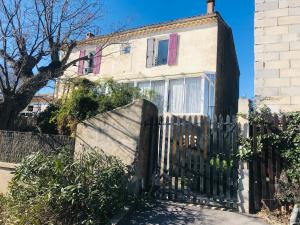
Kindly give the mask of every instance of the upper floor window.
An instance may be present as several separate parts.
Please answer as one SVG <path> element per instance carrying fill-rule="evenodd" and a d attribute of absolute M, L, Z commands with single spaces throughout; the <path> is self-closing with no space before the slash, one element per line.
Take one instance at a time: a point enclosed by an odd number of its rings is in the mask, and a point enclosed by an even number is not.
<path fill-rule="evenodd" d="M 168 63 L 168 53 L 169 49 L 168 48 L 169 44 L 169 40 L 168 39 L 166 40 L 158 40 L 157 42 L 156 55 L 155 60 L 155 64 L 156 66 L 165 65 Z"/>
<path fill-rule="evenodd" d="M 95 51 L 91 51 L 89 54 L 87 66 L 85 69 L 85 74 L 93 73 L 93 69 L 95 65 L 94 64 L 94 57 L 96 52 Z"/>
<path fill-rule="evenodd" d="M 102 60 L 102 48 L 100 47 L 96 47 L 95 50 L 91 51 L 81 50 L 80 49 L 79 58 L 85 58 L 84 60 L 80 60 L 78 64 L 78 74 L 81 75 L 93 73 L 95 74 L 99 74 Z M 86 56 L 88 56 L 88 59 L 86 59 Z"/>
<path fill-rule="evenodd" d="M 129 44 L 122 44 L 121 47 L 121 54 L 130 54 L 131 52 L 131 45 Z"/>
<path fill-rule="evenodd" d="M 27 111 L 32 112 L 33 112 L 34 108 L 34 106 L 30 105 L 27 107 Z"/>
<path fill-rule="evenodd" d="M 175 33 L 170 35 L 168 38 L 160 39 L 151 38 L 147 40 L 147 50 L 146 67 L 150 68 L 151 67 L 155 66 L 166 65 L 173 66 L 177 64 L 178 52 L 178 42 L 179 38 L 178 34 Z"/>

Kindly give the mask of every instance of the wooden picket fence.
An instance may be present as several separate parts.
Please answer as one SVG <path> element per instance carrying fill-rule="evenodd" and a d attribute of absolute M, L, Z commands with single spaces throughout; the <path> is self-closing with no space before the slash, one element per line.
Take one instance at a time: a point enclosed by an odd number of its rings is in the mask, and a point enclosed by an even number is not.
<path fill-rule="evenodd" d="M 250 208 L 253 214 L 261 210 L 262 206 L 266 207 L 272 210 L 279 207 L 278 203 L 275 199 L 275 194 L 277 182 L 280 178 L 281 171 L 283 162 L 280 153 L 280 149 L 273 149 L 271 144 L 269 144 L 260 151 L 258 151 L 258 134 L 271 134 L 274 130 L 274 128 L 284 130 L 286 129 L 286 117 L 282 116 L 280 119 L 277 115 L 273 115 L 266 123 L 256 124 L 252 124 L 250 131 L 250 135 L 252 138 L 252 146 L 255 157 L 250 163 Z"/>
<path fill-rule="evenodd" d="M 238 168 L 238 161 L 233 157 L 237 151 L 238 145 L 237 141 L 238 135 L 238 128 L 235 117 L 228 116 L 224 119 L 221 115 L 211 120 L 203 116 L 185 116 L 181 117 L 175 116 L 163 116 L 149 125 L 157 127 L 158 133 L 153 132 L 152 135 L 158 135 L 158 141 L 155 147 L 158 153 L 155 159 L 155 168 L 153 176 L 155 181 L 155 197 L 172 200 L 219 206 L 224 206 L 230 208 L 237 208 Z"/>

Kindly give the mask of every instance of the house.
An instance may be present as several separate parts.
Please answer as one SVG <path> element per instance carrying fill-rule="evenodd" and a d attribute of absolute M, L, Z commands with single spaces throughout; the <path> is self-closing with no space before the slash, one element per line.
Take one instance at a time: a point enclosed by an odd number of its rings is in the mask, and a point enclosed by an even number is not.
<path fill-rule="evenodd" d="M 25 109 L 20 112 L 20 115 L 27 116 L 33 116 L 39 114 L 39 113 L 44 111 L 50 104 L 52 101 L 53 103 L 53 96 L 45 94 L 43 95 L 37 95 L 33 97 L 30 103 Z"/>
<path fill-rule="evenodd" d="M 207 0 L 207 13 L 203 15 L 147 26 L 109 35 L 95 37 L 90 32 L 85 40 L 79 42 L 78 47 L 70 56 L 70 60 L 89 55 L 89 60 L 81 61 L 65 72 L 64 76 L 57 82 L 55 95 L 58 99 L 69 92 L 70 87 L 63 81 L 79 76 L 95 81 L 101 79 L 112 78 L 118 82 L 126 83 L 139 87 L 142 91 L 153 90 L 155 94 L 154 102 L 158 107 L 160 113 L 170 113 L 175 115 L 190 114 L 203 115 L 220 114 L 235 114 L 238 108 L 239 86 L 239 69 L 232 31 L 223 19 L 220 14 L 214 11 L 215 0 Z"/>
<path fill-rule="evenodd" d="M 256 105 L 261 106 L 266 105 L 274 112 L 279 112 L 300 111 L 300 22 L 300 1 L 287 1 L 283 0 L 267 1 L 256 0 L 255 3 L 256 8 L 255 13 L 255 95 Z"/>

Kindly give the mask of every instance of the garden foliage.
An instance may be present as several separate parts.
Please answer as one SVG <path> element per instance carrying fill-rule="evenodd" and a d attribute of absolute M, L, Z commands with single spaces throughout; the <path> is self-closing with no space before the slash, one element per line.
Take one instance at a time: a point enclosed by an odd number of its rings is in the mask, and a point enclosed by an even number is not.
<path fill-rule="evenodd" d="M 55 106 L 51 106 L 43 113 L 39 116 L 38 125 L 43 133 L 57 133 L 67 135 L 74 134 L 77 124 L 82 121 L 98 114 L 101 113 L 112 110 L 130 103 L 136 98 L 141 97 L 140 90 L 127 84 L 123 84 L 117 83 L 112 80 L 108 80 L 100 83 L 92 82 L 86 79 L 77 79 L 72 81 L 72 91 L 67 96 L 63 96 Z"/>
<path fill-rule="evenodd" d="M 275 125 L 274 120 L 275 118 L 270 109 L 265 107 L 258 111 L 255 111 L 250 114 L 249 119 L 250 125 L 255 125 L 258 127 L 256 140 L 257 152 L 253 152 L 253 138 L 240 138 L 240 147 L 239 158 L 247 161 L 254 160 L 256 156 L 255 154 L 260 154 L 261 151 L 269 146 L 275 151 L 278 151 L 281 155 L 283 159 L 283 169 L 280 180 L 278 182 L 276 197 L 283 203 L 295 203 L 300 201 L 300 112 L 293 112 L 280 115 L 279 118 L 284 115 L 286 119 L 284 123 L 286 127 L 282 127 Z M 262 130 L 267 128 L 269 132 Z"/>
<path fill-rule="evenodd" d="M 10 185 L 9 193 L 5 198 L 5 203 L 2 204 L 2 216 L 4 224 L 23 225 L 48 225 L 52 224 L 59 225 L 75 225 L 80 224 L 89 225 L 104 224 L 114 215 L 124 207 L 128 200 L 127 181 L 127 177 L 124 165 L 114 157 L 109 157 L 101 153 L 95 151 L 91 151 L 82 155 L 79 160 L 73 161 L 73 153 L 67 149 L 64 149 L 58 154 L 47 156 L 42 153 L 36 153 L 25 159 L 17 169 L 14 177 Z"/>

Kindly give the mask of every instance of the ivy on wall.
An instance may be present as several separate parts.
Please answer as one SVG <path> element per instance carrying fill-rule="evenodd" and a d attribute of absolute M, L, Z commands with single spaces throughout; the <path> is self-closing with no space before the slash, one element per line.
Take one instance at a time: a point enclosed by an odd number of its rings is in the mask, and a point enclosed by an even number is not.
<path fill-rule="evenodd" d="M 279 115 L 274 115 L 269 108 L 265 107 L 263 108 L 252 112 L 248 117 L 250 125 L 257 127 L 255 136 L 255 140 L 252 136 L 248 138 L 240 137 L 239 140 L 240 144 L 238 156 L 239 160 L 249 161 L 253 160 L 259 154 L 268 147 L 275 151 L 279 152 L 284 161 L 283 165 L 283 169 L 278 185 L 276 196 L 281 202 L 295 203 L 300 201 L 300 112 L 282 113 Z M 279 124 L 279 117 L 283 120 Z"/>

